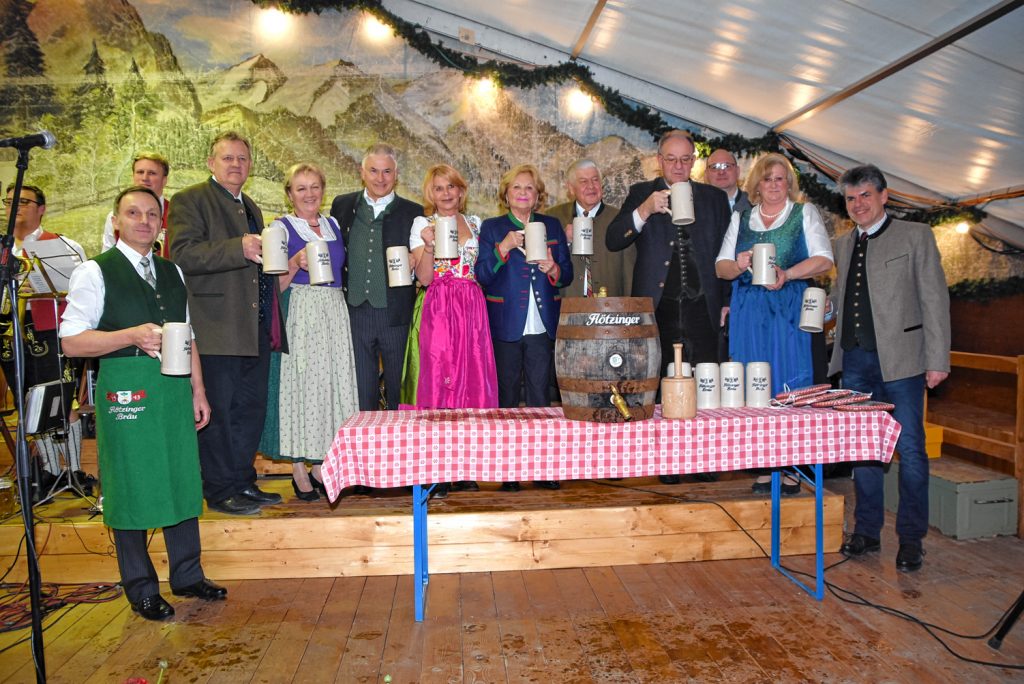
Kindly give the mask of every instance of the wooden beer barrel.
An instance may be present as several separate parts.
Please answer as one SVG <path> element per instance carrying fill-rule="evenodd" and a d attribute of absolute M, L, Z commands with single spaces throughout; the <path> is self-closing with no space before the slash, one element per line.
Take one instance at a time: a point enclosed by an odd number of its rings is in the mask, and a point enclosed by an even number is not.
<path fill-rule="evenodd" d="M 612 403 L 612 384 L 624 399 L 634 420 L 648 419 L 653 415 L 660 378 L 661 354 L 659 336 L 651 298 L 591 298 L 567 298 L 562 300 L 555 345 L 555 366 L 564 414 L 568 419 L 599 422 L 623 422 L 624 418 Z"/>

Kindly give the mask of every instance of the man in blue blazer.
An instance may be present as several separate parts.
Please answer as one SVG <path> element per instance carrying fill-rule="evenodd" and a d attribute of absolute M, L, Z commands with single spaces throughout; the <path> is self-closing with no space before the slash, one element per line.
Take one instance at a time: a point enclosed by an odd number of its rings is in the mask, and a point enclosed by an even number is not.
<path fill-rule="evenodd" d="M 682 342 L 686 359 L 689 363 L 718 362 L 723 359 L 720 333 L 724 325 L 731 285 L 715 274 L 715 262 L 731 217 L 727 195 L 717 188 L 690 180 L 690 173 L 697 157 L 693 141 L 687 131 L 673 130 L 664 134 L 659 142 L 657 155 L 662 177 L 632 185 L 619 213 L 608 228 L 605 242 L 610 251 L 619 251 L 635 244 L 637 252 L 633 276 L 632 297 L 652 297 L 661 340 L 663 376 L 673 355 L 673 343 Z M 692 189 L 695 221 L 688 226 L 676 226 L 671 222 L 670 185 L 688 181 Z M 665 475 L 660 478 L 666 484 L 679 483 L 679 475 Z"/>

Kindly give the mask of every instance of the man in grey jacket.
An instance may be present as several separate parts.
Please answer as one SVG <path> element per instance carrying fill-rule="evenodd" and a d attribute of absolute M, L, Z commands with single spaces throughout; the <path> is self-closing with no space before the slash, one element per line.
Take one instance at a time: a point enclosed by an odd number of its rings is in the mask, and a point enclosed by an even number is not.
<path fill-rule="evenodd" d="M 843 387 L 873 394 L 873 398 L 895 404 L 893 415 L 903 428 L 896 448 L 899 454 L 899 505 L 895 528 L 900 542 L 895 565 L 904 573 L 919 569 L 923 562 L 922 541 L 928 530 L 928 468 L 923 420 L 925 389 L 938 386 L 949 374 L 950 327 L 948 291 L 938 249 L 930 226 L 893 219 L 884 211 L 888 196 L 886 180 L 878 168 L 870 165 L 848 169 L 839 180 L 848 213 L 858 227 L 835 241 L 835 262 L 838 272 L 832 295 L 838 310 L 838 326 L 829 373 L 843 372 Z M 854 468 L 856 498 L 854 531 L 841 548 L 846 556 L 857 556 L 880 550 L 880 534 L 884 519 L 882 464 L 870 461 Z"/>

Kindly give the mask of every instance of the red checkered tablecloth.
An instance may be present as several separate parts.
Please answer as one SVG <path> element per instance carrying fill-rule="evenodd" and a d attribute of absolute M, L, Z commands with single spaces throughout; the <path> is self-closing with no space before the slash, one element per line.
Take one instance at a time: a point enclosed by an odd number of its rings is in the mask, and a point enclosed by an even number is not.
<path fill-rule="evenodd" d="M 626 423 L 596 423 L 567 420 L 559 407 L 508 409 L 418 410 L 361 412 L 343 423 L 323 463 L 322 476 L 331 501 L 347 486 L 362 485 L 378 488 L 467 480 L 490 482 L 635 477 L 868 460 L 890 461 L 900 432 L 900 425 L 886 412 L 843 413 L 827 409 L 761 409 L 753 408 L 702 410 L 694 420 L 662 420 L 659 409 L 651 420 Z"/>

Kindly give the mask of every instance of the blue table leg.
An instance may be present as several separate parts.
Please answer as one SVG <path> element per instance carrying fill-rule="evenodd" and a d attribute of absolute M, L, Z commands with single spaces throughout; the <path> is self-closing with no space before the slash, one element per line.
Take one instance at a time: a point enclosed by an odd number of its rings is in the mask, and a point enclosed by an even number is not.
<path fill-rule="evenodd" d="M 771 558 L 772 566 L 804 590 L 820 601 L 824 596 L 824 562 L 823 539 L 823 471 L 822 464 L 812 464 L 813 478 L 809 478 L 798 469 L 794 469 L 794 475 L 806 481 L 815 489 L 815 541 L 816 545 L 815 556 L 815 585 L 813 589 L 782 567 L 780 561 L 780 508 L 781 476 L 778 470 L 772 473 L 772 539 Z"/>
<path fill-rule="evenodd" d="M 424 618 L 425 592 L 429 579 L 427 532 L 427 506 L 434 484 L 425 488 L 418 484 L 413 486 L 413 494 L 412 498 L 414 535 L 414 592 L 415 618 L 416 622 L 422 622 Z"/>

